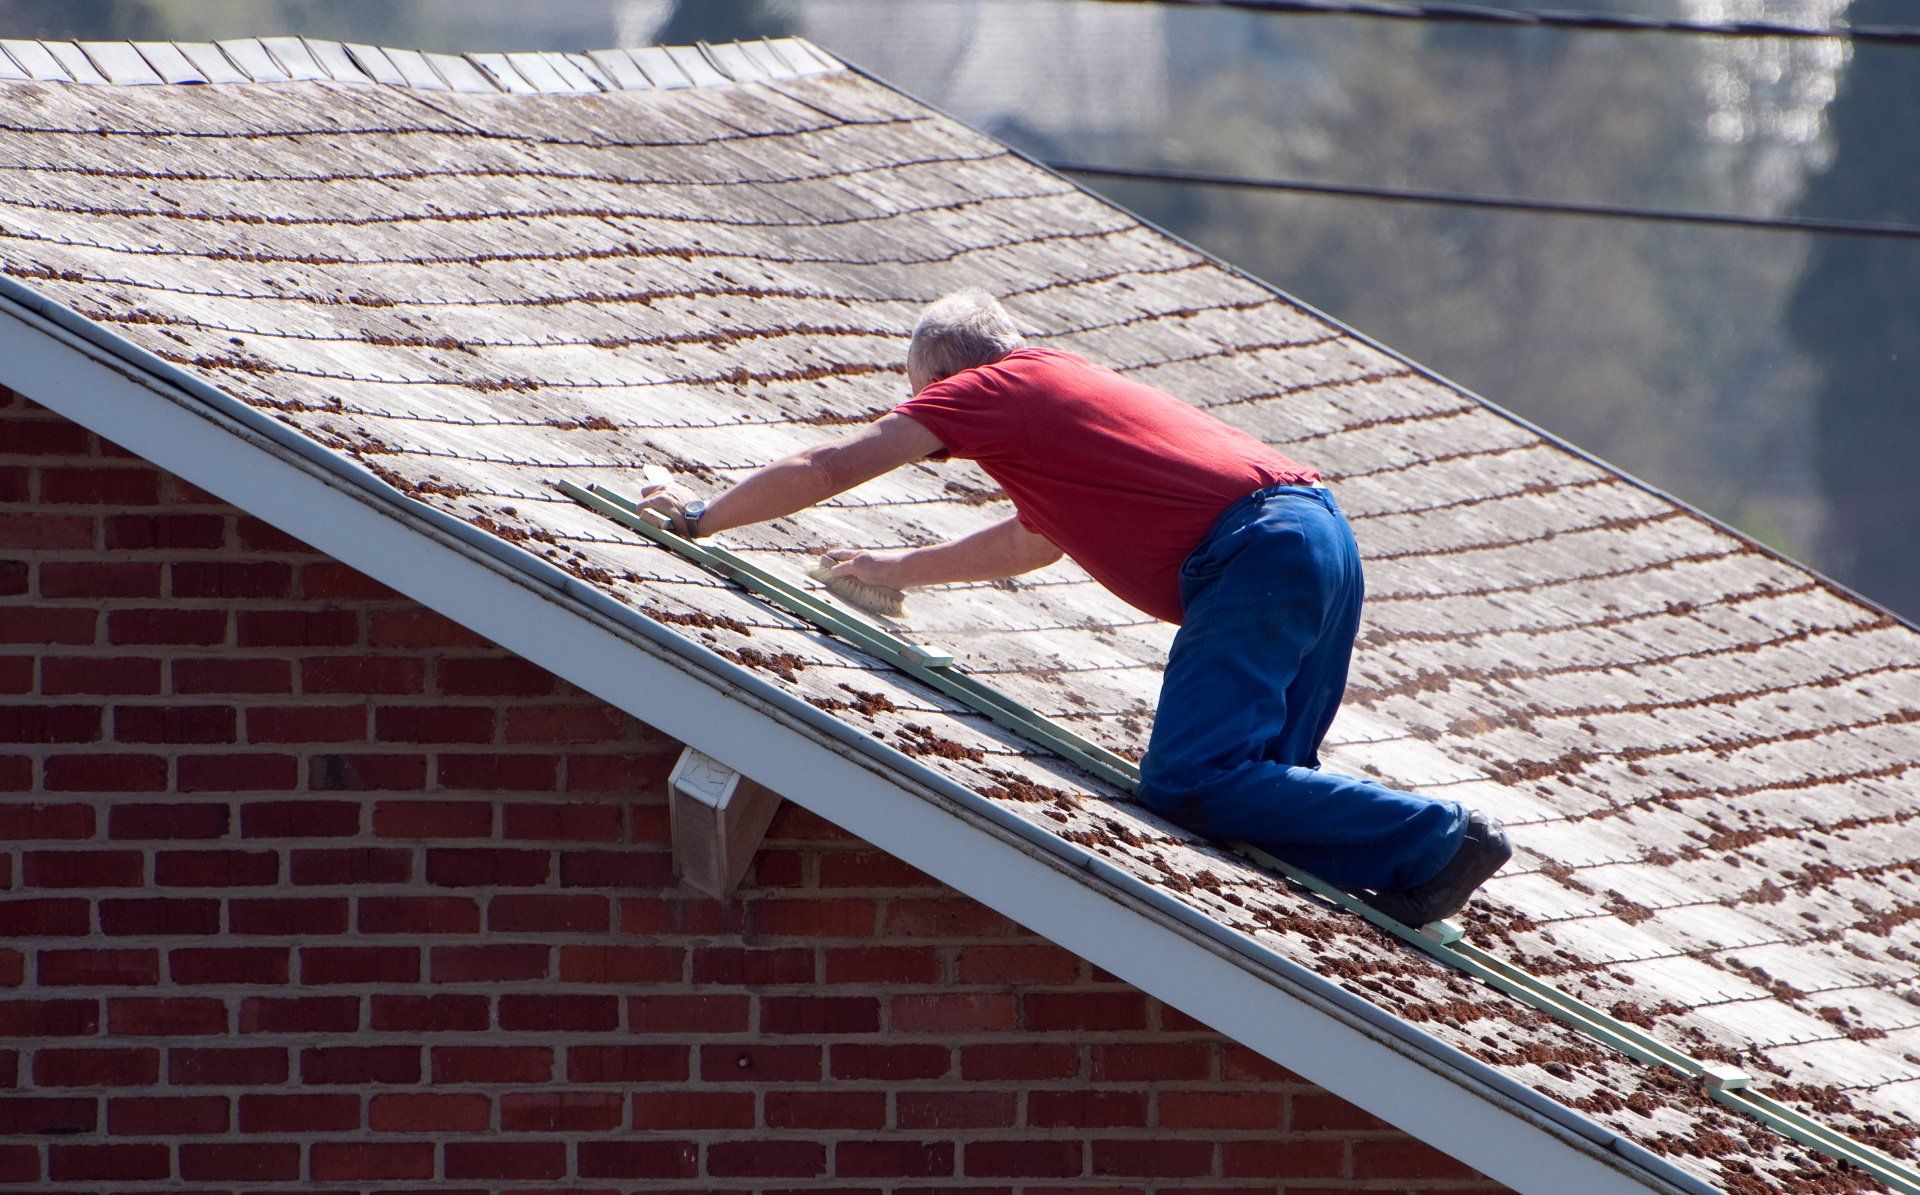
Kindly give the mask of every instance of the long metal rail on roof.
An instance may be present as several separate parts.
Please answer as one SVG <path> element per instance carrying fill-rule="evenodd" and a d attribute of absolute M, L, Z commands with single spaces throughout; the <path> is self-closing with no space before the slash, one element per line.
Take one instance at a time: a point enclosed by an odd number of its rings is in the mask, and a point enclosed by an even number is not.
<path fill-rule="evenodd" d="M 1712 1100 L 1768 1126 L 1808 1148 L 1854 1164 L 1901 1195 L 1920 1195 L 1920 1171 L 1753 1089 L 1751 1076 L 1738 1068 L 1698 1059 L 1468 942 L 1457 925 L 1442 920 L 1425 927 L 1407 927 L 1352 895 L 1249 844 L 1235 843 L 1240 853 L 1336 906 L 1344 908 L 1434 958 L 1643 1063 L 1665 1067 L 1704 1083 Z M 1138 766 L 964 673 L 949 656 L 912 644 L 879 626 L 828 603 L 718 544 L 694 542 L 669 530 L 665 517 L 604 486 L 584 487 L 562 480 L 557 488 L 573 500 L 718 575 L 735 582 L 776 607 L 882 659 L 1008 729 L 1064 757 L 1125 792 L 1139 791 Z"/>

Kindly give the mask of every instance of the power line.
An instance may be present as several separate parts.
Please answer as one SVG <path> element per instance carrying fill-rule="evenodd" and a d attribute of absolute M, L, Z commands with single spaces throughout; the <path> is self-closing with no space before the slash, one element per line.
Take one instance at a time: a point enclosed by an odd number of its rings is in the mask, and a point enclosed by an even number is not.
<path fill-rule="evenodd" d="M 1321 15 L 1434 23 L 1629 33 L 1656 33 L 1744 39 L 1828 40 L 1899 45 L 1920 45 L 1920 28 L 1894 26 L 1837 24 L 1823 27 L 1801 26 L 1761 20 L 1702 21 L 1564 10 L 1497 9 L 1473 4 L 1398 2 L 1394 0 L 1102 0 L 1109 3 L 1153 3 L 1172 7 L 1223 8 L 1286 15 Z"/>
<path fill-rule="evenodd" d="M 1757 231 L 1812 233 L 1887 239 L 1920 239 L 1920 225 L 1836 219 L 1771 217 L 1599 204 L 1561 202 L 1450 192 L 1238 176 L 1189 171 L 1127 168 L 1055 161 L 1042 164 L 1061 173 L 1108 179 L 1298 193 L 1376 201 L 1659 223 L 1700 225 Z"/>

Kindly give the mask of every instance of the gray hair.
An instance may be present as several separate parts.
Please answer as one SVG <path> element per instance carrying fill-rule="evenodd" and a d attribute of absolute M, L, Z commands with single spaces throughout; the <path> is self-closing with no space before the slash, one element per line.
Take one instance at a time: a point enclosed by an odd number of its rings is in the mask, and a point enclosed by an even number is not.
<path fill-rule="evenodd" d="M 941 380 L 970 368 L 995 362 L 1025 344 L 1025 339 L 1003 306 L 991 295 L 982 290 L 968 289 L 945 295 L 928 306 L 916 324 L 907 354 L 908 375 L 918 384 Z"/>

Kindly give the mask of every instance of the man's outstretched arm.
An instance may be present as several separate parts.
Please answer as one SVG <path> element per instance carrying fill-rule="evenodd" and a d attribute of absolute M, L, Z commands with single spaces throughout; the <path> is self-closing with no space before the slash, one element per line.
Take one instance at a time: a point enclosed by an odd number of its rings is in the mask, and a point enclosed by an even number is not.
<path fill-rule="evenodd" d="M 927 428 L 904 415 L 888 414 L 855 432 L 832 441 L 804 449 L 756 470 L 711 501 L 700 521 L 703 535 L 777 518 L 804 509 L 896 468 L 941 450 L 943 445 Z M 693 496 L 674 486 L 652 486 L 643 491 L 642 505 L 662 511 L 680 523 L 680 508 Z"/>
<path fill-rule="evenodd" d="M 1010 517 L 959 539 L 922 548 L 883 551 L 837 550 L 826 553 L 828 559 L 838 562 L 833 575 L 851 577 L 896 589 L 948 583 L 995 580 L 1028 572 L 1059 560 L 1063 552 L 1049 540 L 1023 527 L 1016 517 Z"/>

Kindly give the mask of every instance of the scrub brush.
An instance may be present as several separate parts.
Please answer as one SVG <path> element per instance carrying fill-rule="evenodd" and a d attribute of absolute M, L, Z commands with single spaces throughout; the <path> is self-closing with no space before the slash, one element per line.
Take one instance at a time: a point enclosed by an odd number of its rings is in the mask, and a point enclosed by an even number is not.
<path fill-rule="evenodd" d="M 904 614 L 904 593 L 900 590 L 847 576 L 830 576 L 831 571 L 837 566 L 837 562 L 822 557 L 817 557 L 808 574 L 824 586 L 829 593 L 867 611 L 889 618 L 898 618 Z"/>

